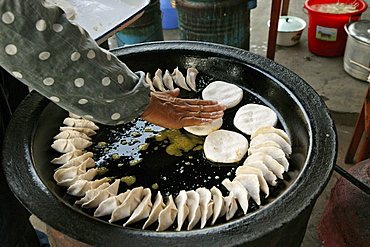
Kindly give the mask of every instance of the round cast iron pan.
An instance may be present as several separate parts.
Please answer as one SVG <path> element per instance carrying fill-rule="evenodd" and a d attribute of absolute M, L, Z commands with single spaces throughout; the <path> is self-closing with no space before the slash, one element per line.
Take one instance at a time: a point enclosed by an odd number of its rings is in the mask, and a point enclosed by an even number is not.
<path fill-rule="evenodd" d="M 327 108 L 315 91 L 302 79 L 284 67 L 270 60 L 241 49 L 216 44 L 186 41 L 144 43 L 112 51 L 134 71 L 140 70 L 154 73 L 158 68 L 171 69 L 179 66 L 180 70 L 192 67 L 217 78 L 240 85 L 254 93 L 262 102 L 275 110 L 278 114 L 280 123 L 291 137 L 293 150 L 291 158 L 292 170 L 289 174 L 290 179 L 286 189 L 278 198 L 255 212 L 212 227 L 180 232 L 157 232 L 113 225 L 75 209 L 72 202 L 63 199 L 64 192 L 52 178 L 54 167 L 49 164 L 54 155 L 50 147 L 53 137 L 58 131 L 66 112 L 36 92 L 31 92 L 15 113 L 7 131 L 3 152 L 5 171 L 10 186 L 23 204 L 34 214 L 51 227 L 79 241 L 96 246 L 278 246 L 299 246 L 303 238 L 312 207 L 329 180 L 336 157 L 337 143 L 334 124 Z"/>

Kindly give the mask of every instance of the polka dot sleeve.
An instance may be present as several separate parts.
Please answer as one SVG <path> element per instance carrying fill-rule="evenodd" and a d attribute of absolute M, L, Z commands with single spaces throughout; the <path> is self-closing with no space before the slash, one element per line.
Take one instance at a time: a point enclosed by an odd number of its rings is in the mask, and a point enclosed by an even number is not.
<path fill-rule="evenodd" d="M 99 47 L 81 27 L 68 21 L 63 11 L 57 7 L 43 5 L 44 0 L 0 0 L 0 65 L 25 84 L 34 89 L 63 108 L 85 118 L 105 124 L 113 125 L 123 123 L 141 115 L 149 103 L 150 97 L 149 87 L 144 78 L 144 73 L 140 72 L 134 73 L 114 55 Z"/>

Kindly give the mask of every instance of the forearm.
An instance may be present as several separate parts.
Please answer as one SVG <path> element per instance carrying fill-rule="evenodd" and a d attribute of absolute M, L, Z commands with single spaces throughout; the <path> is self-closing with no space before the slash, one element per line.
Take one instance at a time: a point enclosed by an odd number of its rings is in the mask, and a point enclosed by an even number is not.
<path fill-rule="evenodd" d="M 82 28 L 69 22 L 59 8 L 46 8 L 37 0 L 5 0 L 0 3 L 0 11 L 1 15 L 0 26 L 0 65 L 21 81 L 50 99 L 63 108 L 88 119 L 107 124 L 117 124 L 123 121 L 128 121 L 142 113 L 149 102 L 150 94 L 142 73 L 134 74 L 129 68 L 110 53 L 100 48 L 88 35 Z"/>

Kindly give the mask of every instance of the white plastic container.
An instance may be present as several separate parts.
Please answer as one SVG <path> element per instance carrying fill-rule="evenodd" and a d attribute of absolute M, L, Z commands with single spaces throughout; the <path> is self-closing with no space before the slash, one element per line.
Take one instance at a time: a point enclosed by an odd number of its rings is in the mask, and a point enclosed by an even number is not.
<path fill-rule="evenodd" d="M 276 44 L 282 46 L 291 46 L 295 45 L 300 41 L 302 33 L 306 27 L 306 22 L 302 19 L 297 17 L 291 16 L 280 16 L 278 24 L 278 31 Z M 270 25 L 270 21 L 268 21 L 268 26 Z"/>

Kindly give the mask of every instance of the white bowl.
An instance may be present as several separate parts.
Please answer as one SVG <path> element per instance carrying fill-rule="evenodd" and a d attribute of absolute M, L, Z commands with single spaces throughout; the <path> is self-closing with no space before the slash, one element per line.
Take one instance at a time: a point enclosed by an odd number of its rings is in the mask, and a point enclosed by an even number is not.
<path fill-rule="evenodd" d="M 306 22 L 302 19 L 297 17 L 291 16 L 280 16 L 278 24 L 278 31 L 276 44 L 282 46 L 292 46 L 296 44 L 300 41 L 301 36 L 306 26 Z M 268 26 L 270 26 L 270 21 L 267 22 Z"/>

